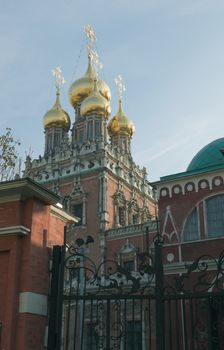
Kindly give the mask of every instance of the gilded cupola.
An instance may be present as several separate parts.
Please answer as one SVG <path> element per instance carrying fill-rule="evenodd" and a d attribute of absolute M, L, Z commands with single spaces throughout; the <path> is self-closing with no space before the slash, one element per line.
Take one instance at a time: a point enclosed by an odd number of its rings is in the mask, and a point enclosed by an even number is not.
<path fill-rule="evenodd" d="M 86 72 L 83 77 L 77 80 L 70 86 L 68 96 L 69 94 L 69 99 L 71 104 L 74 108 L 93 92 L 94 88 L 94 81 L 98 76 L 97 72 L 94 67 L 94 63 L 96 67 L 100 64 L 100 69 L 102 68 L 102 64 L 99 61 L 99 57 L 95 51 L 93 51 L 93 44 L 96 38 L 92 28 L 89 24 L 85 29 L 87 35 L 88 45 L 88 67 Z M 106 83 L 102 80 L 98 80 L 98 88 L 101 95 L 109 102 L 111 97 L 110 89 Z"/>
<path fill-rule="evenodd" d="M 135 130 L 135 128 L 133 122 L 129 120 L 127 116 L 124 113 L 122 107 L 122 97 L 123 93 L 125 90 L 125 86 L 122 79 L 121 75 L 120 75 L 115 79 L 115 83 L 117 87 L 119 99 L 119 106 L 117 114 L 111 119 L 108 125 L 108 135 L 112 137 L 118 135 L 127 136 L 131 138 Z"/>
<path fill-rule="evenodd" d="M 135 130 L 135 128 L 133 122 L 129 120 L 127 116 L 124 113 L 122 109 L 122 102 L 120 98 L 119 101 L 119 108 L 117 113 L 110 121 L 108 125 L 108 132 L 109 136 L 122 135 L 127 136 L 131 138 Z"/>
<path fill-rule="evenodd" d="M 95 80 L 94 83 L 94 89 L 92 93 L 81 103 L 80 114 L 83 116 L 93 115 L 94 114 L 102 116 L 108 117 L 110 113 L 110 106 L 109 101 L 104 98 L 99 91 L 99 89 L 97 80 Z"/>
<path fill-rule="evenodd" d="M 64 131 L 68 132 L 70 128 L 71 123 L 70 118 L 67 112 L 63 110 L 63 109 L 60 102 L 60 88 L 63 83 L 64 83 L 64 79 L 62 75 L 61 76 L 61 71 L 59 67 L 56 68 L 56 69 L 52 71 L 54 76 L 55 76 L 56 82 L 56 99 L 55 103 L 51 109 L 45 113 L 44 117 L 43 118 L 43 124 L 45 129 L 55 126 L 61 127 Z"/>

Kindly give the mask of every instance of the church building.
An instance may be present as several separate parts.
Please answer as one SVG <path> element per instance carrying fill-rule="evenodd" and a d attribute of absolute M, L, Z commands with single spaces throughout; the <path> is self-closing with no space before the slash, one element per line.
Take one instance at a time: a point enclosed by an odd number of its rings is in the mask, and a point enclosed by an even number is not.
<path fill-rule="evenodd" d="M 197 257 L 204 255 L 210 255 L 214 257 L 218 257 L 223 247 L 224 219 L 224 138 L 220 138 L 210 143 L 201 149 L 193 158 L 185 172 L 162 177 L 155 185 L 158 192 L 158 201 L 161 224 L 161 232 L 164 238 L 166 248 L 165 261 L 168 264 L 175 264 L 179 266 L 187 261 L 192 261 Z"/>
<path fill-rule="evenodd" d="M 90 253 L 93 258 L 105 258 L 107 245 L 116 252 L 121 251 L 128 245 L 133 253 L 145 247 L 143 238 L 145 224 L 151 219 L 156 218 L 156 202 L 154 190 L 147 179 L 146 169 L 138 166 L 133 160 L 131 150 L 131 142 L 135 129 L 134 125 L 124 113 L 122 105 L 122 96 L 124 87 L 121 76 L 115 79 L 119 95 L 117 112 L 110 118 L 110 104 L 111 94 L 109 86 L 99 76 L 99 72 L 102 65 L 97 54 L 94 50 L 95 35 L 91 26 L 85 26 L 87 36 L 88 60 L 86 73 L 71 85 L 68 93 L 70 102 L 74 110 L 74 116 L 70 117 L 66 111 L 62 108 L 60 100 L 60 88 L 64 81 L 59 67 L 53 71 L 56 81 L 56 101 L 52 108 L 44 115 L 43 122 L 45 137 L 45 146 L 43 155 L 31 161 L 29 156 L 26 160 L 25 174 L 60 195 L 62 199 L 62 205 L 67 212 L 80 218 L 79 223 L 69 229 L 69 241 L 74 242 L 77 238 L 81 238 L 85 241 L 87 236 L 91 235 L 95 241 Z"/>

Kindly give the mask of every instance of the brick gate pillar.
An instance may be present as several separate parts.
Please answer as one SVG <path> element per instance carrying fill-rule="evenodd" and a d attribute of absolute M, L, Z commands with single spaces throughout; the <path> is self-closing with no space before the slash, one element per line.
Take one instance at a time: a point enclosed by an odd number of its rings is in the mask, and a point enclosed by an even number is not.
<path fill-rule="evenodd" d="M 27 178 L 18 180 L 0 183 L 0 323 L 0 350 L 41 350 L 45 348 L 46 339 L 48 303 L 48 298 L 50 283 L 50 269 L 51 251 L 53 245 L 63 245 L 63 239 L 64 227 L 68 222 L 77 221 L 56 206 L 60 199 L 57 195 L 36 183 L 32 180 Z"/>

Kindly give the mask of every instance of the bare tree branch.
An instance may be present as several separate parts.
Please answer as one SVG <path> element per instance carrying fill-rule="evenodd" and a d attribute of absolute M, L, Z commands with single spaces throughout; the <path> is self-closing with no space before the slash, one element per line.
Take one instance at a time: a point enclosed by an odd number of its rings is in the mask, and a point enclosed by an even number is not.
<path fill-rule="evenodd" d="M 0 181 L 5 181 L 13 179 L 15 177 L 17 168 L 19 163 L 19 155 L 17 149 L 20 144 L 20 141 L 14 139 L 11 128 L 6 128 L 4 135 L 0 135 Z"/>

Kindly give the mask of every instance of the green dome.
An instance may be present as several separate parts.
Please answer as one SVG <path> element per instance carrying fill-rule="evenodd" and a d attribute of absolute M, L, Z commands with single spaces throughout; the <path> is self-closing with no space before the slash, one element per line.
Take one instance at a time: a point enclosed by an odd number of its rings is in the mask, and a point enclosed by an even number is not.
<path fill-rule="evenodd" d="M 220 138 L 220 139 L 215 140 L 204 147 L 196 154 L 190 163 L 187 169 L 187 171 L 192 171 L 210 167 L 214 167 L 222 165 L 224 166 L 224 138 Z"/>

